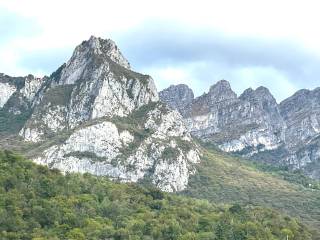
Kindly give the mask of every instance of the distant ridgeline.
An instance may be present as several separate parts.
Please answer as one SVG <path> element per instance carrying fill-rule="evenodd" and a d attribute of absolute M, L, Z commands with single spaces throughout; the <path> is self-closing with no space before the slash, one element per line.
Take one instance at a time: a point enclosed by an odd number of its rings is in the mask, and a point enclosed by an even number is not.
<path fill-rule="evenodd" d="M 205 141 L 214 143 L 223 151 L 235 153 L 260 161 L 283 166 L 287 166 L 291 169 L 299 169 L 312 178 L 320 179 L 320 87 L 313 90 L 300 90 L 292 96 L 278 104 L 267 88 L 261 86 L 255 90 L 250 88 L 246 90 L 238 97 L 232 90 L 229 83 L 224 79 L 211 86 L 208 92 L 196 98 L 190 88 L 186 85 L 173 85 L 159 93 L 160 99 L 172 108 L 177 110 L 181 113 L 188 128 L 192 135 Z"/>

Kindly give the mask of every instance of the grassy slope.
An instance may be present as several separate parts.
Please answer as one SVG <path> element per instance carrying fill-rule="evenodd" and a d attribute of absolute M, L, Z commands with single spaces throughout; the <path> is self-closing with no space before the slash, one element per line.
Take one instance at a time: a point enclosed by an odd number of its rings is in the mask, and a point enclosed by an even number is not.
<path fill-rule="evenodd" d="M 275 174 L 259 170 L 248 161 L 226 154 L 213 148 L 203 148 L 204 153 L 202 162 L 198 167 L 198 171 L 190 180 L 188 190 L 184 194 L 195 197 L 208 199 L 217 202 L 232 203 L 249 204 L 270 207 L 279 210 L 292 216 L 300 218 L 305 223 L 315 229 L 320 229 L 320 190 L 307 188 L 300 184 L 294 183 L 284 180 L 280 174 Z M 316 239 L 320 239 L 320 233 L 316 232 Z"/>

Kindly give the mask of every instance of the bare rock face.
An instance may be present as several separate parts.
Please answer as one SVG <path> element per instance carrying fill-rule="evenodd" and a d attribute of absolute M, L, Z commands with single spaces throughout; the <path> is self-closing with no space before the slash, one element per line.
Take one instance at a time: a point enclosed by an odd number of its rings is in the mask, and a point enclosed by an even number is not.
<path fill-rule="evenodd" d="M 22 127 L 31 115 L 32 107 L 37 94 L 43 84 L 47 81 L 47 77 L 41 78 L 37 78 L 32 75 L 29 75 L 25 77 L 11 77 L 4 74 L 0 74 L 0 134 L 3 135 L 12 134 L 16 134 Z"/>
<path fill-rule="evenodd" d="M 16 87 L 14 85 L 7 83 L 0 82 L 1 95 L 0 97 L 1 101 L 0 102 L 0 106 L 3 107 L 7 102 L 12 95 L 16 90 Z"/>
<path fill-rule="evenodd" d="M 159 91 L 159 96 L 163 102 L 165 102 L 168 106 L 181 112 L 186 106 L 192 102 L 194 98 L 194 94 L 193 92 L 187 85 L 183 84 L 178 84 L 180 85 L 173 85 L 166 89 L 160 92 Z"/>
<path fill-rule="evenodd" d="M 172 107 L 180 111 L 192 135 L 206 141 L 211 141 L 218 145 L 223 151 L 238 153 L 245 156 L 275 164 L 287 165 L 294 169 L 302 169 L 309 175 L 316 178 L 320 178 L 320 138 L 319 134 L 320 128 L 320 92 L 319 88 L 312 91 L 306 90 L 301 90 L 289 98 L 278 104 L 267 88 L 260 87 L 255 90 L 250 88 L 246 90 L 238 97 L 232 90 L 229 83 L 224 80 L 218 82 L 210 88 L 209 92 L 192 100 L 192 102 L 180 108 L 176 107 L 175 103 L 171 103 Z M 170 96 L 166 96 L 168 92 L 174 93 L 175 86 L 171 86 L 169 91 L 164 89 L 165 95 L 160 92 L 161 101 L 168 102 Z M 176 98 L 171 98 L 174 102 Z"/>
<path fill-rule="evenodd" d="M 275 100 L 267 89 L 261 87 L 256 90 L 248 89 L 238 98 L 236 94 L 231 90 L 230 84 L 223 79 L 211 87 L 208 93 L 197 98 L 181 112 L 185 118 L 185 120 L 192 134 L 206 140 L 213 140 L 219 145 L 221 149 L 229 152 L 242 151 L 252 147 L 250 154 L 259 151 L 277 148 L 281 141 L 281 132 L 279 132 L 284 123 L 283 123 Z"/>
<path fill-rule="evenodd" d="M 286 122 L 285 137 L 285 142 L 290 154 L 285 160 L 297 168 L 306 168 L 308 173 L 309 171 L 313 177 L 320 177 L 320 143 L 319 139 L 320 127 L 320 88 L 317 88 L 312 91 L 303 89 L 299 91 L 292 96 L 280 103 L 280 108 L 281 114 Z"/>
<path fill-rule="evenodd" d="M 92 37 L 87 41 L 85 41 L 77 47 L 68 63 L 61 66 L 56 72 L 51 75 L 50 80 L 45 88 L 41 92 L 37 103 L 34 108 L 32 116 L 20 133 L 27 141 L 37 142 L 49 135 L 56 133 L 59 131 L 71 129 L 86 121 L 101 117 L 126 116 L 135 109 L 139 107 L 154 101 L 158 101 L 158 94 L 154 82 L 150 76 L 140 74 L 129 70 L 130 66 L 128 62 L 122 55 L 117 46 L 110 40 L 105 40 L 98 38 Z"/>
<path fill-rule="evenodd" d="M 53 145 L 42 153 L 43 154 L 35 159 L 37 163 L 60 169 L 65 172 L 79 172 L 83 173 L 88 172 L 97 175 L 106 175 L 118 180 L 126 182 L 137 182 L 147 178 L 153 184 L 163 190 L 168 192 L 184 190 L 188 183 L 189 175 L 195 172 L 194 164 L 199 163 L 199 151 L 193 142 L 178 112 L 173 111 L 159 103 L 155 103 L 146 106 L 139 110 L 133 112 L 128 118 L 106 119 L 92 125 L 90 123 L 86 126 L 75 129 L 67 138 L 63 144 Z M 129 128 L 124 129 L 124 125 L 129 125 Z"/>
<path fill-rule="evenodd" d="M 189 176 L 195 172 L 194 165 L 200 161 L 200 152 L 198 146 L 194 143 L 180 114 L 176 111 L 159 102 L 159 97 L 153 79 L 149 76 L 132 71 L 129 64 L 113 41 L 92 37 L 87 41 L 82 42 L 75 50 L 71 58 L 49 77 L 39 79 L 32 76 L 17 79 L 1 75 L 0 82 L 7 91 L 0 91 L 0 118 L 10 113 L 19 123 L 14 129 L 13 134 L 19 135 L 30 147 L 26 153 L 33 158 L 35 162 L 59 169 L 65 172 L 86 172 L 98 175 L 103 175 L 125 182 L 149 182 L 165 191 L 181 191 L 187 187 Z M 24 116 L 21 122 L 20 113 Z"/>

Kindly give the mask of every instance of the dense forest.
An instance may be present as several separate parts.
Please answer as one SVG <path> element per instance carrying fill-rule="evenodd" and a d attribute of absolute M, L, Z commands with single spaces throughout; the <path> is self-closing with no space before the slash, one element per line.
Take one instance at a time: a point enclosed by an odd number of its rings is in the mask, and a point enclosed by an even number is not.
<path fill-rule="evenodd" d="M 271 209 L 251 206 L 229 205 L 216 205 L 206 200 L 197 200 L 192 198 L 165 193 L 151 187 L 144 187 L 133 184 L 117 183 L 102 177 L 97 177 L 87 174 L 69 174 L 63 175 L 59 171 L 36 165 L 22 157 L 7 151 L 0 151 L 0 239 L 31 239 L 35 240 L 48 239 L 132 239 L 177 239 L 182 240 L 205 239 L 226 240 L 259 239 L 263 240 L 280 239 L 309 240 L 311 236 L 307 228 L 296 220 L 287 216 L 283 216 Z"/>

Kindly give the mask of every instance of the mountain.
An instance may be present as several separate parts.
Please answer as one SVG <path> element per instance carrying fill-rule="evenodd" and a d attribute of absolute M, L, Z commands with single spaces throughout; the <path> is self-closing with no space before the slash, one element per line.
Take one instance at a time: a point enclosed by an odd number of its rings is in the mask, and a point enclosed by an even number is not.
<path fill-rule="evenodd" d="M 194 164 L 200 161 L 200 153 L 197 146 L 192 139 L 179 113 L 169 108 L 159 101 L 159 97 L 153 79 L 149 76 L 132 71 L 129 64 L 113 41 L 92 37 L 88 41 L 84 41 L 75 49 L 71 58 L 49 77 L 37 78 L 31 75 L 17 78 L 7 76 L 3 74 L 0 77 L 0 133 L 5 140 L 0 143 L 3 148 L 16 150 L 30 157 L 37 163 L 60 169 L 64 172 L 70 172 L 91 173 L 97 175 L 103 175 L 126 182 L 148 181 L 165 191 L 181 191 L 187 186 L 189 175 L 194 174 Z"/>
<path fill-rule="evenodd" d="M 284 166 L 288 166 L 292 169 L 301 169 L 308 175 L 314 178 L 320 178 L 320 106 L 320 89 L 311 90 L 301 90 L 292 96 L 278 104 L 268 89 L 264 87 L 260 87 L 254 90 L 250 88 L 246 90 L 239 96 L 234 93 L 229 83 L 225 80 L 221 80 L 211 87 L 208 92 L 194 99 L 189 98 L 189 102 L 184 105 L 185 100 L 181 98 L 179 99 L 177 94 L 172 96 L 176 91 L 182 91 L 179 85 L 173 86 L 160 92 L 161 100 L 172 108 L 177 110 L 181 113 L 188 128 L 192 135 L 203 140 L 215 143 L 223 151 L 236 153 L 246 157 L 270 163 Z M 189 92 L 191 91 L 186 85 L 185 87 Z"/>
<path fill-rule="evenodd" d="M 236 151 L 244 155 L 279 163 L 294 153 L 300 156 L 295 146 L 306 147 L 304 151 L 316 150 L 317 138 L 304 145 L 291 141 L 292 149 L 285 145 L 289 136 L 302 132 L 296 128 L 305 124 L 303 129 L 310 128 L 310 134 L 304 133 L 303 144 L 315 133 L 316 103 L 309 105 L 317 99 L 317 91 L 305 91 L 286 103 L 278 104 L 266 88 L 248 89 L 239 97 L 233 92 L 229 83 L 223 80 L 211 87 L 208 93 L 196 98 L 191 89 L 184 85 L 172 86 L 158 94 L 151 76 L 133 72 L 129 63 L 113 41 L 93 37 L 76 47 L 70 60 L 49 76 L 41 78 L 30 75 L 23 77 L 12 77 L 0 74 L 0 147 L 20 153 L 31 159 L 32 163 L 9 151 L 0 151 L 0 238 L 9 239 L 215 239 L 302 239 L 310 239 L 310 230 L 313 239 L 319 239 L 320 215 L 319 209 L 320 183 L 296 172 L 285 171 L 272 165 L 262 165 L 232 156 L 215 148 L 216 145 L 226 151 Z M 291 118 L 297 119 L 289 130 L 288 123 Z M 315 117 L 305 117 L 311 110 Z M 168 194 L 159 190 L 178 193 Z M 197 200 L 190 197 L 208 200 Z"/>

